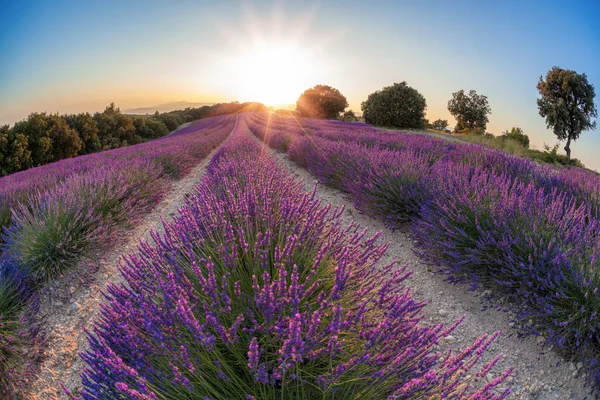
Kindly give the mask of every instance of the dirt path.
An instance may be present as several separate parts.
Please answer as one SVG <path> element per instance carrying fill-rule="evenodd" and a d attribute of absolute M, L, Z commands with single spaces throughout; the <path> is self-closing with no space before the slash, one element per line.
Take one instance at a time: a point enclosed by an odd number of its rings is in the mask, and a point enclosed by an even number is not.
<path fill-rule="evenodd" d="M 46 400 L 67 399 L 59 385 L 60 381 L 75 394 L 81 386 L 80 375 L 84 365 L 78 354 L 87 349 L 87 342 L 84 330 L 91 327 L 103 298 L 101 293 L 108 284 L 124 282 L 117 266 L 122 256 L 135 252 L 140 240 L 150 240 L 150 231 L 162 231 L 161 219 L 170 220 L 183 205 L 186 197 L 200 181 L 215 149 L 184 178 L 173 183 L 169 192 L 165 197 L 151 212 L 140 219 L 132 230 L 117 233 L 113 239 L 116 244 L 113 248 L 99 259 L 94 260 L 97 270 L 91 278 L 89 285 L 82 285 L 64 278 L 53 291 L 53 296 L 45 295 L 42 299 L 41 312 L 48 317 L 46 326 L 49 334 L 49 341 L 45 359 L 36 378 L 22 395 L 22 399 L 35 400 Z M 68 294 L 67 298 L 60 300 L 56 297 L 57 292 Z"/>
<path fill-rule="evenodd" d="M 499 353 L 505 355 L 494 372 L 498 373 L 512 366 L 516 370 L 506 383 L 513 391 L 512 399 L 585 399 L 589 389 L 584 387 L 585 372 L 580 365 L 567 362 L 549 346 L 540 343 L 544 341 L 534 337 L 518 338 L 512 312 L 495 309 L 488 299 L 491 292 L 487 290 L 469 291 L 469 284 L 452 284 L 444 281 L 444 276 L 433 272 L 430 267 L 422 263 L 413 251 L 414 242 L 406 232 L 391 231 L 383 226 L 379 221 L 361 214 L 354 208 L 351 201 L 340 191 L 319 184 L 316 197 L 327 203 L 346 208 L 344 216 L 347 220 L 353 219 L 372 233 L 382 231 L 382 241 L 391 243 L 383 262 L 388 263 L 395 259 L 400 265 L 407 264 L 415 273 L 406 281 L 417 299 L 429 301 L 426 309 L 428 322 L 451 324 L 465 314 L 465 319 L 443 345 L 458 348 L 465 347 L 486 332 L 502 331 L 501 335 L 486 353 L 487 360 Z M 286 155 L 269 149 L 274 156 L 298 177 L 304 180 L 306 189 L 310 192 L 317 181 L 309 172 L 293 163 Z M 492 374 L 486 379 L 494 379 Z"/>

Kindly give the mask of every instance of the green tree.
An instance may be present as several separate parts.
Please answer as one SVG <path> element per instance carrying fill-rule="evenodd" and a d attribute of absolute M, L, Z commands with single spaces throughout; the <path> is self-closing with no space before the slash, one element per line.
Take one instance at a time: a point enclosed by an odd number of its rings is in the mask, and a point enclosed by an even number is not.
<path fill-rule="evenodd" d="M 4 176 L 24 169 L 31 164 L 31 153 L 28 147 L 28 140 L 26 136 L 20 133 L 16 133 L 6 125 L 1 127 L 0 128 L 0 176 Z"/>
<path fill-rule="evenodd" d="M 136 134 L 140 137 L 142 141 L 145 141 L 157 138 L 166 135 L 168 132 L 168 130 L 164 123 L 153 118 L 140 118 L 142 117 L 133 119 L 133 123 L 136 130 Z"/>
<path fill-rule="evenodd" d="M 171 114 L 164 114 L 160 116 L 160 119 L 164 125 L 165 125 L 169 132 L 172 131 L 176 130 L 178 126 L 182 123 L 182 119 L 178 118 L 178 116 Z"/>
<path fill-rule="evenodd" d="M 458 122 L 454 130 L 458 132 L 467 130 L 484 133 L 488 122 L 489 122 L 488 115 L 492 113 L 486 96 L 477 94 L 475 90 L 471 90 L 466 95 L 463 89 L 452 94 L 452 98 L 448 103 L 448 109 Z"/>
<path fill-rule="evenodd" d="M 98 133 L 98 129 L 96 125 L 96 122 L 92 116 L 88 113 L 65 115 L 64 117 L 71 128 L 77 132 L 83 143 L 83 146 L 79 154 L 88 154 L 100 151 L 102 147 Z"/>
<path fill-rule="evenodd" d="M 570 143 L 578 139 L 581 133 L 586 130 L 595 129 L 597 123 L 591 119 L 597 117 L 597 110 L 594 103 L 595 92 L 593 85 L 588 82 L 586 74 L 579 74 L 572 70 L 566 70 L 556 66 L 546 73 L 546 78 L 540 77 L 537 87 L 541 97 L 537 101 L 540 116 L 544 117 L 548 128 L 552 128 L 559 140 L 567 140 L 565 148 L 568 163 L 571 158 Z"/>
<path fill-rule="evenodd" d="M 448 121 L 446 120 L 438 119 L 433 122 L 432 125 L 431 125 L 433 129 L 440 130 L 445 130 L 448 126 Z"/>
<path fill-rule="evenodd" d="M 348 105 L 346 97 L 342 95 L 340 91 L 330 86 L 324 85 L 317 85 L 312 88 L 306 90 L 301 94 L 296 103 L 296 108 L 302 117 L 329 119 L 337 119 L 339 115 Z"/>
<path fill-rule="evenodd" d="M 524 134 L 522 129 L 517 127 L 513 127 L 510 131 L 504 131 L 501 136 L 501 137 L 505 139 L 510 139 L 518 142 L 522 144 L 525 148 L 529 148 L 530 141 L 529 137 L 525 134 Z"/>
<path fill-rule="evenodd" d="M 83 147 L 83 143 L 77 132 L 71 128 L 65 119 L 57 114 L 47 115 L 47 128 L 49 132 L 49 136 L 52 142 L 52 161 L 57 161 L 76 156 Z"/>
<path fill-rule="evenodd" d="M 102 146 L 103 150 L 115 148 L 128 145 L 136 142 L 136 131 L 131 118 L 121 113 L 119 108 L 112 102 L 103 112 L 94 114 L 94 119 L 97 125 L 98 133 Z"/>
<path fill-rule="evenodd" d="M 400 82 L 384 88 L 369 95 L 367 100 L 362 103 L 361 107 L 365 121 L 370 124 L 403 128 L 423 128 L 425 121 L 426 100 L 418 91 L 407 85 L 407 82 Z"/>
<path fill-rule="evenodd" d="M 351 110 L 344 112 L 344 113 L 341 118 L 342 120 L 350 122 L 354 122 L 358 121 L 358 119 L 355 114 L 352 110 Z"/>
<path fill-rule="evenodd" d="M 16 123 L 13 128 L 13 132 L 16 134 L 21 134 L 27 138 L 29 151 L 31 156 L 25 168 L 42 165 L 52 161 L 52 141 L 50 137 L 50 133 L 47 128 L 47 122 L 46 113 L 31 113 L 27 119 Z"/>

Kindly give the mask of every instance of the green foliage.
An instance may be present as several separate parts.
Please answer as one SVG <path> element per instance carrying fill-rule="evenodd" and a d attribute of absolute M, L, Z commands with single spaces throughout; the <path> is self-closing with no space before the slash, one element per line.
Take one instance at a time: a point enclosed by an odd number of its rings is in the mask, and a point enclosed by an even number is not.
<path fill-rule="evenodd" d="M 597 112 L 594 102 L 595 93 L 593 85 L 588 82 L 586 74 L 579 74 L 572 70 L 566 70 L 555 66 L 546 74 L 546 78 L 540 77 L 537 87 L 541 97 L 537 101 L 540 116 L 544 117 L 548 128 L 552 128 L 554 133 L 559 140 L 567 140 L 565 149 L 569 161 L 571 153 L 570 143 L 577 140 L 582 132 L 596 127 L 596 122 L 591 119 L 597 117 Z"/>
<path fill-rule="evenodd" d="M 370 124 L 392 127 L 405 128 L 423 128 L 425 121 L 426 100 L 418 91 L 407 85 L 407 82 L 400 82 L 384 88 L 369 95 L 367 100 L 362 103 L 361 107 L 365 121 Z"/>
<path fill-rule="evenodd" d="M 28 145 L 28 138 L 24 135 L 20 133 L 16 133 L 7 125 L 0 127 L 0 176 L 7 175 L 25 168 L 32 164 L 31 155 Z"/>
<path fill-rule="evenodd" d="M 72 200 L 63 202 L 43 202 L 36 207 L 28 207 L 22 206 L 17 209 L 13 218 L 13 225 L 7 230 L 6 239 L 9 250 L 5 251 L 15 258 L 27 271 L 29 276 L 40 282 L 55 277 L 74 263 L 81 255 L 85 253 L 96 234 L 100 221 L 97 216 L 85 213 L 84 207 L 78 207 Z"/>
<path fill-rule="evenodd" d="M 342 120 L 350 122 L 357 122 L 358 120 L 358 119 L 352 110 L 347 110 L 349 111 L 344 112 L 341 118 Z"/>
<path fill-rule="evenodd" d="M 312 88 L 305 90 L 300 96 L 296 103 L 296 107 L 301 116 L 310 118 L 331 119 L 337 119 L 339 115 L 348 105 L 347 99 L 336 89 L 330 86 L 324 85 L 317 85 Z"/>
<path fill-rule="evenodd" d="M 478 95 L 473 89 L 466 95 L 463 89 L 452 94 L 452 98 L 448 103 L 448 109 L 458 122 L 455 128 L 456 132 L 468 132 L 473 133 L 477 132 L 483 134 L 489 121 L 488 114 L 492 113 L 486 96 Z"/>
<path fill-rule="evenodd" d="M 64 117 L 71 128 L 77 132 L 83 143 L 83 146 L 79 154 L 90 154 L 101 150 L 101 143 L 98 134 L 98 129 L 95 121 L 89 113 L 77 114 L 65 115 Z"/>
<path fill-rule="evenodd" d="M 437 119 L 439 120 L 435 120 L 431 125 L 432 128 L 438 130 L 445 130 L 448 126 L 448 122 L 447 120 Z"/>
<path fill-rule="evenodd" d="M 25 167 L 38 166 L 53 161 L 53 155 L 52 142 L 48 116 L 46 113 L 33 113 L 29 115 L 28 119 L 17 123 L 13 128 L 13 134 L 22 134 L 28 138 L 28 147 L 31 153 L 31 161 Z"/>
<path fill-rule="evenodd" d="M 136 131 L 136 135 L 143 141 L 151 139 L 155 139 L 166 135 L 169 131 L 167 125 L 153 118 L 144 118 L 138 117 L 133 120 L 133 123 Z"/>
<path fill-rule="evenodd" d="M 100 139 L 103 150 L 115 148 L 132 144 L 139 143 L 136 137 L 136 131 L 131 118 L 121 113 L 119 108 L 112 103 L 101 113 L 95 113 L 94 116 L 98 130 L 98 135 Z"/>
<path fill-rule="evenodd" d="M 67 158 L 71 158 L 77 155 L 83 146 L 83 142 L 76 131 L 70 128 L 66 120 L 57 114 L 48 116 L 48 128 L 49 134 L 52 144 L 52 161 L 58 161 Z"/>
<path fill-rule="evenodd" d="M 502 133 L 501 138 L 506 139 L 508 139 L 516 141 L 522 144 L 525 148 L 529 148 L 530 141 L 528 135 L 524 134 L 522 129 L 517 127 L 513 127 L 510 131 L 506 131 Z"/>
<path fill-rule="evenodd" d="M 583 163 L 578 159 L 566 157 L 568 156 L 564 154 L 559 154 L 558 150 L 561 144 L 557 143 L 551 147 L 545 143 L 543 147 L 543 151 L 535 150 L 529 150 L 527 154 L 530 158 L 540 162 L 553 164 L 567 166 L 575 166 L 583 168 L 585 167 Z"/>

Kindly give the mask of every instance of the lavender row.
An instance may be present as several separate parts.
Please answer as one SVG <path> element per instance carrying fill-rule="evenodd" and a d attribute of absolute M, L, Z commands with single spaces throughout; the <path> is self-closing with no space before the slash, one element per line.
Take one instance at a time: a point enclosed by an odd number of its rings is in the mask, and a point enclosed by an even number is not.
<path fill-rule="evenodd" d="M 89 337 L 90 350 L 83 355 L 85 363 L 83 399 L 252 399 L 453 398 L 502 399 L 510 392 L 495 389 L 511 371 L 506 371 L 490 384 L 481 378 L 498 362 L 498 357 L 475 366 L 497 334 L 483 336 L 472 345 L 457 352 L 435 353 L 435 344 L 457 326 L 423 326 L 423 304 L 414 300 L 402 283 L 411 273 L 404 268 L 377 265 L 388 246 L 377 243 L 378 235 L 369 238 L 354 224 L 344 227 L 340 218 L 341 211 L 324 205 L 302 189 L 302 185 L 268 155 L 241 125 L 213 158 L 204 178 L 173 222 L 165 224 L 165 235 L 153 234 L 154 244 L 141 243 L 138 254 L 129 256 L 121 269 L 127 285 L 110 286 L 100 320 Z"/>
<path fill-rule="evenodd" d="M 75 264 L 83 255 L 96 254 L 109 245 L 108 239 L 115 229 L 128 226 L 156 204 L 170 185 L 171 180 L 183 175 L 223 141 L 233 128 L 236 119 L 226 117 L 203 122 L 205 129 L 197 125 L 200 130 L 172 138 L 167 137 L 135 146 L 94 154 L 43 166 L 0 179 L 3 185 L 0 190 L 3 229 L 0 253 L 0 394 L 14 383 L 14 377 L 22 373 L 18 354 L 27 347 L 27 342 L 38 340 L 28 334 L 29 330 L 37 331 L 26 320 L 20 321 L 19 316 L 39 286 L 49 279 L 56 277 Z"/>
<path fill-rule="evenodd" d="M 247 116 L 248 123 L 252 130 L 264 137 L 265 127 L 269 127 L 268 141 L 272 147 L 285 151 L 293 137 L 300 136 L 320 137 L 334 142 L 354 143 L 370 147 L 416 153 L 426 158 L 428 163 L 449 162 L 481 167 L 493 173 L 506 173 L 527 183 L 531 182 L 547 191 L 558 190 L 576 198 L 580 202 L 592 205 L 596 213 L 600 207 L 600 180 L 593 172 L 577 167 L 568 169 L 539 164 L 531 160 L 511 155 L 479 145 L 453 142 L 420 134 L 409 134 L 396 131 L 386 131 L 361 123 L 307 119 L 303 118 L 293 119 L 266 113 L 257 113 Z"/>
<path fill-rule="evenodd" d="M 421 256 L 432 264 L 441 266 L 456 278 L 494 286 L 500 295 L 510 297 L 523 307 L 519 315 L 527 331 L 545 335 L 549 342 L 577 355 L 584 354 L 589 366 L 596 370 L 600 339 L 600 234 L 600 220 L 597 213 L 599 179 L 578 169 L 557 171 L 477 146 L 456 144 L 439 144 L 436 140 L 414 135 L 391 134 L 345 125 L 345 131 L 336 124 L 311 121 L 309 126 L 302 125 L 303 121 L 254 115 L 247 118 L 254 133 L 275 148 L 286 150 L 295 162 L 311 171 L 320 181 L 349 193 L 359 209 L 395 228 L 410 222 Z M 360 134 L 364 134 L 373 142 L 364 144 Z M 338 136 L 330 141 L 333 129 Z M 599 377 L 596 371 L 595 379 L 598 386 Z"/>

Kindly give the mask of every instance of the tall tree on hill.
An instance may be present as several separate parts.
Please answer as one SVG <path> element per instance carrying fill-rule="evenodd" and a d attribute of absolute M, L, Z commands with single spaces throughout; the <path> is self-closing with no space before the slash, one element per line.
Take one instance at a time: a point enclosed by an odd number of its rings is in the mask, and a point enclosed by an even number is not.
<path fill-rule="evenodd" d="M 566 70 L 556 66 L 546 73 L 546 78 L 540 77 L 537 88 L 541 96 L 537 101 L 540 116 L 545 117 L 548 128 L 552 128 L 559 140 L 567 140 L 564 148 L 567 155 L 567 159 L 570 163 L 571 151 L 570 146 L 572 141 L 577 141 L 582 131 L 596 128 L 596 122 L 591 119 L 597 117 L 597 110 L 594 104 L 595 91 L 593 85 L 588 82 L 586 74 L 579 74 L 572 70 Z"/>
<path fill-rule="evenodd" d="M 489 121 L 488 114 L 492 113 L 486 96 L 477 94 L 476 90 L 470 90 L 468 94 L 465 94 L 464 89 L 453 93 L 451 98 L 448 103 L 448 111 L 454 116 L 457 121 L 455 131 L 475 131 L 483 134 Z"/>
<path fill-rule="evenodd" d="M 346 97 L 342 95 L 340 91 L 328 85 L 317 85 L 312 88 L 306 90 L 301 94 L 296 103 L 296 107 L 300 115 L 304 117 L 326 119 L 337 119 L 348 105 Z"/>

